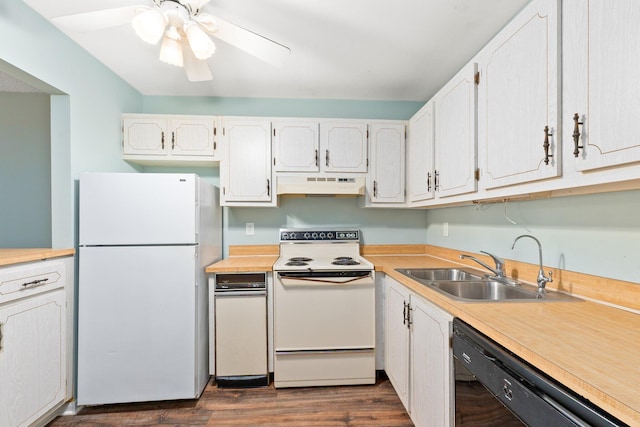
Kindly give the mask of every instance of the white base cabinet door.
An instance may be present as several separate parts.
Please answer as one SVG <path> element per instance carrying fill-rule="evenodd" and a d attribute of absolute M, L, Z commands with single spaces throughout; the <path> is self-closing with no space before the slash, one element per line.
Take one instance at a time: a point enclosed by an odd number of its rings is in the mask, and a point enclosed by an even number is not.
<path fill-rule="evenodd" d="M 408 412 L 414 424 L 419 427 L 450 427 L 455 420 L 453 390 L 453 364 L 450 342 L 452 330 L 452 316 L 411 291 L 390 277 L 386 277 L 385 314 L 385 370 L 395 390 Z"/>
<path fill-rule="evenodd" d="M 411 386 L 410 390 L 411 402 L 411 417 L 416 427 L 450 426 L 454 417 L 454 406 L 453 389 L 450 382 L 453 377 L 452 362 L 452 355 L 449 343 L 451 335 L 452 316 L 439 309 L 416 295 L 411 295 L 411 328 Z"/>
<path fill-rule="evenodd" d="M 384 333 L 385 357 L 385 372 L 404 406 L 408 412 L 410 407 L 409 396 L 409 329 L 407 325 L 407 312 L 409 304 L 409 291 L 403 286 L 389 277 L 385 277 L 386 290 L 385 297 Z"/>
<path fill-rule="evenodd" d="M 21 299 L 9 304 L 0 306 L 0 425 L 9 427 L 29 425 L 66 400 L 67 365 L 66 344 L 66 297 L 64 289 L 60 288 L 52 291 L 28 298 Z"/>

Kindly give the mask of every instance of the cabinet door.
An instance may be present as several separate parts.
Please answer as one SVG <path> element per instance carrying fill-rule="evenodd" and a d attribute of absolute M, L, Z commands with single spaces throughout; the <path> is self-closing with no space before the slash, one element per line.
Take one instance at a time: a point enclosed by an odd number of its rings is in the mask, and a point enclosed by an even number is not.
<path fill-rule="evenodd" d="M 225 150 L 225 158 L 221 165 L 222 197 L 222 202 L 270 202 L 272 198 L 271 165 L 271 125 L 269 120 L 230 119 L 225 121 L 224 128 Z"/>
<path fill-rule="evenodd" d="M 335 122 L 322 122 L 320 126 L 321 163 L 323 164 L 322 169 L 329 172 L 367 172 L 368 161 L 367 160 L 367 144 L 368 140 L 367 127 L 367 123 Z"/>
<path fill-rule="evenodd" d="M 60 288 L 54 291 L 19 300 L 15 303 L 0 306 L 0 376 L 3 384 L 0 388 L 0 426 L 27 426 L 51 409 L 65 400 L 66 390 L 66 326 L 65 291 Z"/>
<path fill-rule="evenodd" d="M 559 2 L 555 0 L 534 0 L 485 48 L 480 58 L 480 149 L 483 187 L 492 188 L 559 176 L 561 171 L 560 140 L 556 134 L 559 130 L 559 93 L 558 89 L 559 73 Z M 548 143 L 548 156 L 545 155 L 545 139 Z M 547 127 L 549 136 L 544 135 Z"/>
<path fill-rule="evenodd" d="M 371 127 L 371 141 L 370 148 L 371 170 L 368 176 L 368 190 L 370 199 L 374 203 L 402 203 L 405 199 L 405 126 L 401 124 L 389 124 L 373 123 Z"/>
<path fill-rule="evenodd" d="M 123 155 L 138 155 L 165 156 L 169 154 L 170 140 L 168 133 L 168 120 L 164 118 L 138 117 L 134 116 L 124 117 L 122 126 L 123 134 Z"/>
<path fill-rule="evenodd" d="M 215 125 L 213 118 L 208 119 L 171 119 L 171 154 L 175 156 L 208 156 L 213 157 L 215 152 L 214 147 L 215 142 L 214 135 L 214 129 Z"/>
<path fill-rule="evenodd" d="M 451 426 L 453 421 L 452 372 L 450 344 L 452 317 L 448 314 L 419 297 L 412 295 L 411 300 L 411 396 L 411 417 L 416 426 Z"/>
<path fill-rule="evenodd" d="M 275 122 L 272 124 L 273 128 L 273 141 L 272 145 L 273 157 L 273 164 L 276 172 L 286 172 L 290 171 L 309 172 L 319 172 L 319 126 L 318 122 L 294 122 Z"/>
<path fill-rule="evenodd" d="M 433 183 L 434 157 L 434 115 L 433 102 L 430 101 L 413 116 L 409 121 L 407 162 L 408 173 L 409 202 L 415 202 L 434 198 Z"/>
<path fill-rule="evenodd" d="M 638 78 L 640 42 L 640 3 L 636 0 L 617 0 L 613 2 L 603 0 L 563 1 L 564 14 L 563 21 L 567 27 L 563 55 L 567 87 L 575 87 L 574 91 L 568 92 L 563 100 L 565 107 L 565 134 L 570 138 L 574 128 L 573 115 L 578 114 L 579 147 L 577 157 L 574 157 L 575 144 L 571 144 L 571 158 L 576 160 L 577 170 L 588 170 L 640 161 L 640 122 L 637 117 L 640 110 L 640 82 Z"/>
<path fill-rule="evenodd" d="M 436 95 L 435 102 L 435 187 L 439 197 L 443 197 L 467 193 L 476 191 L 476 143 L 477 93 L 475 81 L 476 63 L 470 63 L 459 73 Z"/>
<path fill-rule="evenodd" d="M 407 323 L 406 316 L 409 305 L 409 294 L 405 287 L 388 277 L 385 278 L 387 287 L 385 299 L 385 314 L 384 318 L 385 328 L 384 332 L 385 336 L 385 370 L 395 390 L 406 409 L 409 411 L 409 331 Z"/>

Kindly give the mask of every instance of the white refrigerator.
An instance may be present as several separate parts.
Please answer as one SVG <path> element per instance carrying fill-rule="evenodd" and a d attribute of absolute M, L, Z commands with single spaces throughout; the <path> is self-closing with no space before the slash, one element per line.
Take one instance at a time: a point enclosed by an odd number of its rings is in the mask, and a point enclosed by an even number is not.
<path fill-rule="evenodd" d="M 207 282 L 204 270 L 207 265 L 221 258 L 221 214 L 217 189 L 193 174 L 123 173 L 86 173 L 81 175 L 79 185 L 78 365 L 77 404 L 87 405 L 198 398 L 208 382 L 208 341 Z"/>

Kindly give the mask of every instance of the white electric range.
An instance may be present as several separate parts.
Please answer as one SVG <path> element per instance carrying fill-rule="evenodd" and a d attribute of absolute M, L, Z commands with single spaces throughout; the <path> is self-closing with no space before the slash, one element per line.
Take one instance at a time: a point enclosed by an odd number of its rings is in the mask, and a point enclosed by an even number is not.
<path fill-rule="evenodd" d="M 356 229 L 324 228 L 320 229 L 280 229 L 280 257 L 274 265 L 274 387 L 292 387 L 351 384 L 375 384 L 375 282 L 373 265 L 359 255 L 360 231 Z"/>

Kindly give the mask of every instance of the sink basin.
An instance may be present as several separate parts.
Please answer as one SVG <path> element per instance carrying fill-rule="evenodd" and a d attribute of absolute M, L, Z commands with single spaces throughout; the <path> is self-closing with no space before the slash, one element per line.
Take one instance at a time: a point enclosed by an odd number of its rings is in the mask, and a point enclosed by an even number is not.
<path fill-rule="evenodd" d="M 482 280 L 485 276 L 480 272 L 470 269 L 448 268 L 416 268 L 414 269 L 398 269 L 396 270 L 407 276 L 420 281 L 470 281 L 468 280 L 475 281 Z"/>
<path fill-rule="evenodd" d="M 516 301 L 520 302 L 531 301 L 583 301 L 578 298 L 557 292 L 551 291 L 541 295 L 537 291 L 537 287 L 512 281 L 508 284 L 495 280 L 489 279 L 488 275 L 484 275 L 480 272 L 471 269 L 445 268 L 418 268 L 416 269 L 396 269 L 400 273 L 453 299 L 464 302 Z"/>

